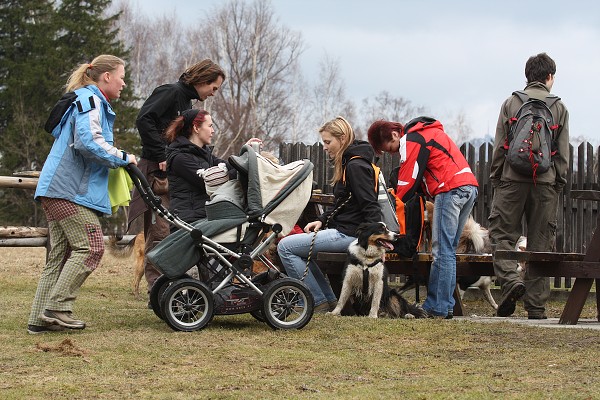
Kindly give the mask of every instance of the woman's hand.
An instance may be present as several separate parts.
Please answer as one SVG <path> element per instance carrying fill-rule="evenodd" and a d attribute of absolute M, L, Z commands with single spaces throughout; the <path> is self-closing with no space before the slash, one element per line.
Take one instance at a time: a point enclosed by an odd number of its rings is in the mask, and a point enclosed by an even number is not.
<path fill-rule="evenodd" d="M 318 231 L 322 226 L 322 222 L 317 220 L 307 224 L 304 229 L 304 232 L 308 233 L 312 231 Z"/>
<path fill-rule="evenodd" d="M 137 165 L 137 160 L 135 155 L 131 154 L 127 154 L 128 158 L 128 163 L 131 164 Z"/>

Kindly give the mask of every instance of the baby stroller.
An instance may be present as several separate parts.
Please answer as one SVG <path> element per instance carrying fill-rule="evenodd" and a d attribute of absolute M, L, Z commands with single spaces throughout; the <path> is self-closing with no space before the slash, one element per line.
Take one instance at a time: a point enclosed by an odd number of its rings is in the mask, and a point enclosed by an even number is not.
<path fill-rule="evenodd" d="M 289 234 L 311 197 L 313 165 L 308 159 L 278 166 L 255 152 L 252 147 L 244 145 L 239 156 L 230 156 L 229 161 L 238 172 L 238 179 L 228 181 L 215 191 L 206 206 L 207 218 L 188 224 L 162 206 L 159 198 L 153 194 L 146 179 L 137 167 L 131 164 L 126 168 L 147 205 L 157 214 L 179 228 L 158 244 L 147 256 L 152 263 L 162 274 L 154 284 L 150 294 L 150 301 L 153 311 L 173 329 L 179 331 L 193 331 L 202 329 L 217 315 L 249 313 L 274 329 L 301 329 L 311 320 L 314 309 L 313 296 L 303 282 L 286 276 L 264 254 L 277 237 Z M 252 273 L 252 267 L 254 260 L 260 260 L 268 267 L 266 272 Z M 202 280 L 193 278 L 185 273 L 197 265 Z"/>

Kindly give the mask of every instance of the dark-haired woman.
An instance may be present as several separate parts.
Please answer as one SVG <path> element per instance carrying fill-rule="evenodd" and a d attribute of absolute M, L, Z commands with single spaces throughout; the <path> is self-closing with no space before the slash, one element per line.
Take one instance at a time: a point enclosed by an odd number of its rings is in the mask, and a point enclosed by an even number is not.
<path fill-rule="evenodd" d="M 185 111 L 192 109 L 193 101 L 202 102 L 216 94 L 226 78 L 224 71 L 221 67 L 208 58 L 192 65 L 185 70 L 177 82 L 166 84 L 156 87 L 142 106 L 136 120 L 136 124 L 142 143 L 142 149 L 139 168 L 165 207 L 169 207 L 169 200 L 166 175 L 166 144 L 164 138 L 164 131 L 174 119 Z M 169 234 L 169 223 L 164 219 L 156 217 L 151 209 L 145 204 L 138 190 L 134 189 L 129 209 L 128 220 L 129 227 L 138 216 L 143 216 L 143 220 L 145 240 L 145 254 L 149 253 L 155 245 Z M 144 262 L 144 272 L 149 292 L 160 274 L 145 257 Z"/>
<path fill-rule="evenodd" d="M 213 155 L 211 143 L 214 132 L 212 118 L 206 110 L 191 109 L 186 111 L 174 120 L 165 131 L 165 137 L 170 144 L 167 148 L 167 172 L 169 184 L 169 192 L 170 210 L 186 222 L 190 223 L 206 217 L 205 203 L 211 198 L 206 189 L 202 173 L 209 168 L 223 164 L 231 177 L 235 177 L 235 172 L 226 161 Z"/>

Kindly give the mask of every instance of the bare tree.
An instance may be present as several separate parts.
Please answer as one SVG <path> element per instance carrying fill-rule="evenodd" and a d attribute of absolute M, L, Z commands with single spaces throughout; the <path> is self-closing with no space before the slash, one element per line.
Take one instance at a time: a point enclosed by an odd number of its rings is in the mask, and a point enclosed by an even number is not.
<path fill-rule="evenodd" d="M 312 89 L 312 95 L 309 101 L 310 107 L 310 115 L 307 119 L 308 125 L 311 134 L 308 138 L 312 137 L 318 140 L 318 130 L 323 123 L 339 115 L 347 119 L 356 130 L 353 123 L 355 118 L 355 107 L 352 101 L 347 98 L 344 81 L 341 77 L 341 69 L 339 59 L 335 59 L 326 52 L 319 62 L 319 73 L 317 83 Z"/>
<path fill-rule="evenodd" d="M 307 143 L 313 143 L 311 136 L 312 128 L 309 122 L 311 111 L 307 99 L 309 95 L 308 85 L 305 81 L 298 64 L 297 64 L 291 71 L 292 78 L 288 98 L 291 104 L 292 111 L 291 118 L 291 123 L 289 131 L 285 139 L 294 142 L 299 142 L 303 141 Z"/>
<path fill-rule="evenodd" d="M 464 143 L 469 141 L 473 133 L 473 130 L 468 121 L 464 111 L 460 111 L 457 116 L 446 125 L 444 125 L 446 133 L 450 136 L 457 145 L 460 146 Z"/>
<path fill-rule="evenodd" d="M 226 156 L 237 151 L 241 145 L 251 137 L 260 137 L 266 146 L 272 148 L 287 136 L 293 123 L 293 103 L 288 96 L 294 87 L 293 78 L 298 59 L 303 50 L 303 44 L 300 33 L 291 31 L 285 27 L 278 25 L 271 4 L 265 0 L 257 0 L 252 4 L 239 0 L 232 0 L 209 16 L 204 28 L 200 28 L 192 35 L 203 38 L 206 47 L 206 55 L 226 70 L 227 78 L 221 89 L 220 94 L 213 100 L 211 112 L 220 128 L 220 133 L 213 141 L 217 155 Z"/>
<path fill-rule="evenodd" d="M 420 106 L 413 106 L 410 101 L 400 97 L 395 97 L 387 91 L 381 91 L 374 99 L 366 98 L 363 101 L 361 112 L 367 127 L 374 121 L 382 119 L 404 123 L 415 117 L 425 114 L 427 108 Z"/>
<path fill-rule="evenodd" d="M 117 25 L 119 32 L 119 39 L 128 46 L 130 53 L 130 63 L 127 67 L 127 72 L 132 82 L 134 94 L 139 100 L 140 106 L 150 94 L 154 88 L 160 85 L 176 81 L 184 70 L 189 66 L 203 58 L 202 42 L 194 39 L 189 28 L 185 28 L 174 11 L 155 18 L 148 17 L 139 6 L 133 7 L 128 0 L 122 0 L 114 6 L 121 12 Z"/>

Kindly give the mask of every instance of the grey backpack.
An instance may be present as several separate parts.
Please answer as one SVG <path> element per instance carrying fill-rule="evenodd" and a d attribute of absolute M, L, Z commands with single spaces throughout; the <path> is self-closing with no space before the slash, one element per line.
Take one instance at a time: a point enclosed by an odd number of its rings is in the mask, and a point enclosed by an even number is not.
<path fill-rule="evenodd" d="M 554 95 L 547 96 L 544 100 L 530 98 L 524 91 L 517 91 L 512 94 L 518 96 L 523 103 L 515 116 L 509 120 L 510 128 L 504 147 L 506 151 L 506 160 L 514 170 L 524 175 L 531 175 L 535 181 L 536 176 L 547 172 L 553 164 L 552 159 L 556 152 L 555 132 L 558 127 L 555 123 L 550 107 L 561 98 Z"/>

